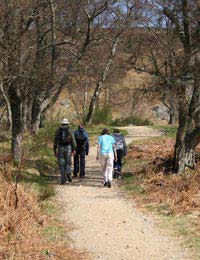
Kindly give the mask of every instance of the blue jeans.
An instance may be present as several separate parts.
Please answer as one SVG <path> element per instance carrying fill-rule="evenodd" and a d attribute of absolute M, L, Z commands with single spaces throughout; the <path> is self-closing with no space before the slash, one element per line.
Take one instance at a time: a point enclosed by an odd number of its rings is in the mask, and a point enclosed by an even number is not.
<path fill-rule="evenodd" d="M 71 154 L 72 148 L 71 150 L 71 145 L 66 145 L 68 146 L 59 146 L 58 151 L 58 163 L 60 168 L 61 178 L 61 182 L 62 184 L 66 182 L 66 174 L 68 177 L 71 173 Z"/>

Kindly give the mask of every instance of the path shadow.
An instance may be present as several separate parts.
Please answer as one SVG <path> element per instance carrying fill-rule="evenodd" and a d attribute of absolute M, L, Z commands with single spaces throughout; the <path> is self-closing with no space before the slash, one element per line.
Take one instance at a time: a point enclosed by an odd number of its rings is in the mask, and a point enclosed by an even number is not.
<path fill-rule="evenodd" d="M 67 185 L 74 186 L 76 187 L 81 186 L 98 187 L 98 188 L 101 187 L 103 188 L 103 178 L 98 168 L 93 167 L 92 169 L 90 168 L 86 168 L 86 174 L 85 178 L 75 177 L 74 178 L 72 174 L 72 182 L 70 183 L 65 184 Z M 58 171 L 57 174 L 56 174 L 49 176 L 51 178 L 52 182 L 52 184 L 56 185 L 60 185 L 61 179 L 60 173 Z"/>

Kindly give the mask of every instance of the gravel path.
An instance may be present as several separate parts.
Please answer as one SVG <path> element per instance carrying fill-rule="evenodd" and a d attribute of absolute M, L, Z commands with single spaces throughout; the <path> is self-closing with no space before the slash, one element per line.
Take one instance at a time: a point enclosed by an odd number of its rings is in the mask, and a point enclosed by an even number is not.
<path fill-rule="evenodd" d="M 63 217 L 66 222 L 74 227 L 70 234 L 72 241 L 72 246 L 80 250 L 87 251 L 91 260 L 172 260 L 177 260 L 192 259 L 186 249 L 181 249 L 179 241 L 165 235 L 157 227 L 156 222 L 153 218 L 142 213 L 133 204 L 133 202 L 126 199 L 119 192 L 115 182 L 111 189 L 103 187 L 102 183 L 103 179 L 100 173 L 100 165 L 95 161 L 96 150 L 93 146 L 90 151 L 90 155 L 87 161 L 87 176 L 84 180 L 74 179 L 72 184 L 63 186 L 57 186 L 57 198 L 63 209 Z M 127 129 L 130 135 L 128 142 L 132 140 L 134 135 L 139 137 L 139 133 L 147 135 L 148 132 L 150 136 L 157 136 L 159 132 L 154 132 L 150 129 L 146 127 L 143 128 L 131 127 Z"/>

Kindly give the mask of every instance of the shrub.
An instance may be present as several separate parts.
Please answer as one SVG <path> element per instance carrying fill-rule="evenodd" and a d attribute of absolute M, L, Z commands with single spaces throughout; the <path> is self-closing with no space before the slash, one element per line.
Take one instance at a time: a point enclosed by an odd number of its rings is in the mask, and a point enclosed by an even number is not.
<path fill-rule="evenodd" d="M 96 108 L 94 113 L 93 120 L 93 124 L 110 124 L 112 120 L 112 111 L 111 106 L 107 105 L 102 108 Z"/>
<path fill-rule="evenodd" d="M 123 118 L 119 118 L 115 119 L 112 123 L 112 125 L 117 126 L 125 126 L 130 124 L 138 126 L 145 125 L 154 125 L 148 120 L 150 119 L 143 119 L 136 116 L 130 116 L 132 117 Z"/>

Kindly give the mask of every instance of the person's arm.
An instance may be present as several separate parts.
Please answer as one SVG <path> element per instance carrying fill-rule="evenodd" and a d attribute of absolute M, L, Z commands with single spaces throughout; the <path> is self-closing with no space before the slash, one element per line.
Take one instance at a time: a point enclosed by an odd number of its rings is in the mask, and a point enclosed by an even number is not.
<path fill-rule="evenodd" d="M 97 147 L 97 154 L 96 159 L 99 160 L 100 156 L 100 144 L 98 144 Z"/>
<path fill-rule="evenodd" d="M 124 156 L 128 155 L 127 154 L 127 147 L 124 135 L 123 138 L 123 144 L 124 148 L 123 151 L 124 149 L 123 153 L 124 151 Z"/>
<path fill-rule="evenodd" d="M 117 155 L 116 142 L 114 137 L 112 135 L 112 144 L 114 155 L 114 160 L 117 161 Z"/>
<path fill-rule="evenodd" d="M 77 146 L 77 143 L 75 138 L 75 134 L 71 131 L 72 139 L 72 145 L 71 143 L 72 147 L 72 154 L 75 155 Z"/>
<path fill-rule="evenodd" d="M 85 132 L 86 140 L 86 155 L 90 154 L 89 153 L 89 138 L 87 132 Z"/>
<path fill-rule="evenodd" d="M 98 140 L 97 149 L 97 154 L 96 159 L 99 160 L 100 156 L 101 142 L 99 141 L 101 141 L 99 136 Z"/>
<path fill-rule="evenodd" d="M 115 142 L 113 145 L 114 159 L 116 162 L 117 160 L 117 152 Z"/>

